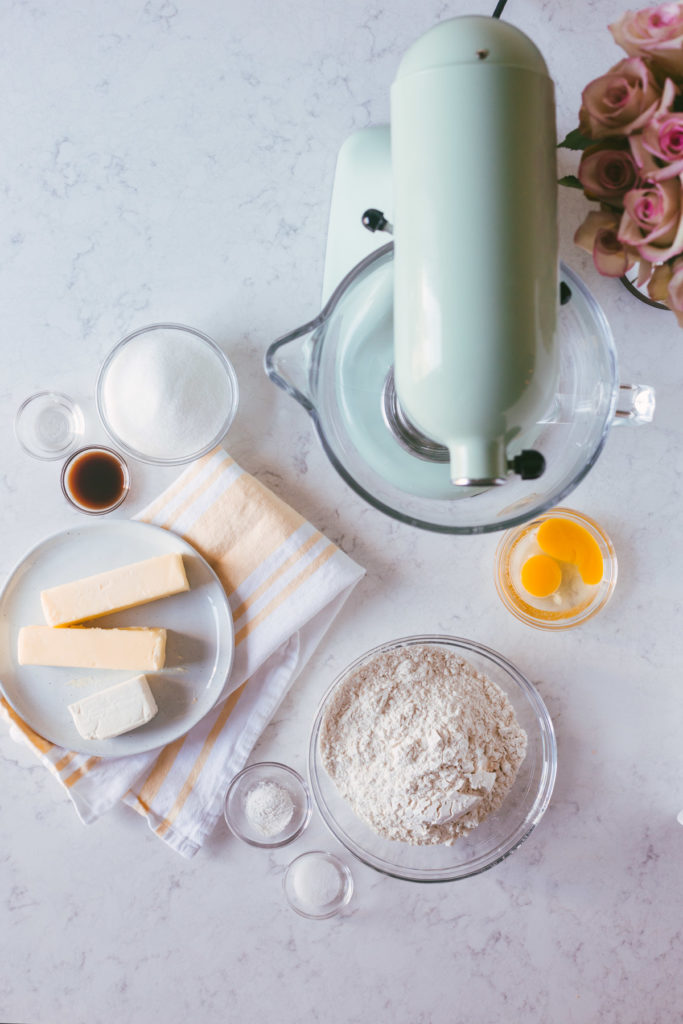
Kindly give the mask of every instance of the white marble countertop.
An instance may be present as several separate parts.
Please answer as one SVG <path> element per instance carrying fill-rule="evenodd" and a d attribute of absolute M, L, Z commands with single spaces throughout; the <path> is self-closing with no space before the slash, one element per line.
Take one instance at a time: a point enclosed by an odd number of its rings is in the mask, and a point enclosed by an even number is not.
<path fill-rule="evenodd" d="M 474 0 L 273 4 L 260 0 L 117 0 L 116 4 L 8 0 L 0 10 L 2 372 L 0 376 L 0 577 L 41 537 L 80 521 L 58 491 L 59 464 L 35 462 L 20 451 L 12 432 L 13 413 L 24 396 L 47 387 L 66 391 L 84 404 L 88 439 L 102 439 L 92 404 L 97 366 L 115 341 L 138 326 L 162 319 L 192 324 L 215 338 L 235 362 L 243 400 L 226 445 L 241 464 L 288 501 L 368 569 L 364 579 L 252 754 L 304 768 L 307 737 L 318 696 L 340 668 L 366 649 L 392 637 L 423 632 L 463 635 L 499 649 L 535 682 L 555 720 L 560 772 L 550 809 L 527 843 L 495 869 L 463 882 L 425 887 L 393 880 L 351 860 L 326 832 L 318 816 L 296 844 L 270 854 L 239 844 L 222 825 L 191 862 L 172 852 L 126 807 L 84 828 L 54 779 L 2 730 L 0 734 L 0 1020 L 24 1024 L 258 1021 L 421 1024 L 462 1021 L 667 1024 L 680 1017 L 683 901 L 682 752 L 681 516 L 683 336 L 672 315 L 647 308 L 596 272 L 571 241 L 587 204 L 577 192 L 560 197 L 562 256 L 588 283 L 612 322 L 625 380 L 657 386 L 657 421 L 649 428 L 615 431 L 597 465 L 568 502 L 604 523 L 618 550 L 621 576 L 607 610 L 576 631 L 553 635 L 525 628 L 504 610 L 495 593 L 492 568 L 497 536 L 451 538 L 424 533 L 384 518 L 351 493 L 327 463 L 304 413 L 264 377 L 261 358 L 270 341 L 318 310 L 330 193 L 337 149 L 351 130 L 387 119 L 389 87 L 401 53 L 436 20 L 458 13 L 490 13 L 494 1 Z M 537 41 L 557 83 L 559 133 L 574 127 L 581 88 L 621 57 L 605 26 L 623 9 L 619 0 L 509 0 L 507 17 Z M 303 920 L 286 908 L 281 887 L 282 870 L 295 854 L 321 846 L 344 854 L 357 884 L 349 915 L 321 923 Z M 129 516 L 176 474 L 135 464 Z M 576 157 L 563 151 L 560 168 L 573 172 Z"/>

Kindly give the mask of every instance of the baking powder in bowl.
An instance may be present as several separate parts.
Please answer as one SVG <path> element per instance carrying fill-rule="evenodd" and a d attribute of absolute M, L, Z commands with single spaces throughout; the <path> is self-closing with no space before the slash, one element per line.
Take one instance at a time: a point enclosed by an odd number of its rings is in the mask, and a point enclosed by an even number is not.
<path fill-rule="evenodd" d="M 232 400 L 231 385 L 220 355 L 201 338 L 188 330 L 165 327 L 142 332 L 123 345 L 108 367 L 103 386 L 103 398 L 107 418 L 112 429 L 123 444 L 149 458 L 168 459 L 184 459 L 203 449 L 217 437 L 226 419 Z"/>
<path fill-rule="evenodd" d="M 244 811 L 252 826 L 265 837 L 274 837 L 283 831 L 291 821 L 295 810 L 292 798 L 287 789 L 277 783 L 270 781 L 262 781 L 248 791 L 244 803 Z"/>
<path fill-rule="evenodd" d="M 323 720 L 319 738 L 322 763 L 343 797 L 378 834 L 389 839 L 417 845 L 450 844 L 470 831 L 500 806 L 513 783 L 526 752 L 527 738 L 504 691 L 455 653 L 427 643 L 382 652 L 356 669 L 335 691 Z"/>

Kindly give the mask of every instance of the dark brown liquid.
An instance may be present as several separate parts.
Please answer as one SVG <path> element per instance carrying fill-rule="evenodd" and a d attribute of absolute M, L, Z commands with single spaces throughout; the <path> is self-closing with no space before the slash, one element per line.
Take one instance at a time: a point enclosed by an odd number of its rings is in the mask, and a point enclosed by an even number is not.
<path fill-rule="evenodd" d="M 125 478 L 122 465 L 114 455 L 103 451 L 93 451 L 85 453 L 74 461 L 68 470 L 66 484 L 74 500 L 84 508 L 92 510 L 100 510 L 108 508 L 118 502 L 125 490 Z"/>

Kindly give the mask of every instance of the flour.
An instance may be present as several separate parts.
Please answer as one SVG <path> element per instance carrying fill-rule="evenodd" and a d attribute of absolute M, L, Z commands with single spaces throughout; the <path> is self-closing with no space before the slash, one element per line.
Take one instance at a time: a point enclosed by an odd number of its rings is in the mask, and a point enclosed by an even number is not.
<path fill-rule="evenodd" d="M 290 793 L 283 787 L 273 781 L 262 781 L 247 792 L 244 807 L 246 815 L 253 826 L 264 836 L 271 837 L 280 834 L 291 821 L 295 809 Z"/>
<path fill-rule="evenodd" d="M 404 647 L 381 653 L 356 670 L 337 690 L 323 719 L 320 736 L 320 751 L 323 765 L 346 801 L 377 833 L 389 839 L 418 845 L 451 844 L 481 823 L 485 817 L 500 806 L 513 783 L 526 752 L 527 736 L 517 722 L 511 703 L 501 689 L 456 654 L 431 644 Z"/>

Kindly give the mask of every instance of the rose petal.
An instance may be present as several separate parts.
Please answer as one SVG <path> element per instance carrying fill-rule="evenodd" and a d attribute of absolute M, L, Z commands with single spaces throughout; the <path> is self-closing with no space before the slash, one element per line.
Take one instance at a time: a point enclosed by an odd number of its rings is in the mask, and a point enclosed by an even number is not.
<path fill-rule="evenodd" d="M 668 264 L 663 264 L 654 268 L 654 270 L 648 284 L 648 295 L 655 301 L 666 303 L 668 302 L 668 294 L 667 296 L 668 285 L 672 275 L 672 267 Z"/>
<path fill-rule="evenodd" d="M 625 249 L 621 246 L 617 249 L 612 250 L 606 247 L 600 245 L 596 245 L 593 254 L 594 263 L 598 272 L 604 276 L 620 278 L 625 274 L 629 267 L 629 259 Z"/>
<path fill-rule="evenodd" d="M 574 238 L 574 243 L 589 253 L 593 253 L 596 237 L 600 230 L 612 230 L 616 231 L 619 225 L 619 216 L 615 213 L 604 211 L 590 211 L 583 222 L 576 231 Z"/>

